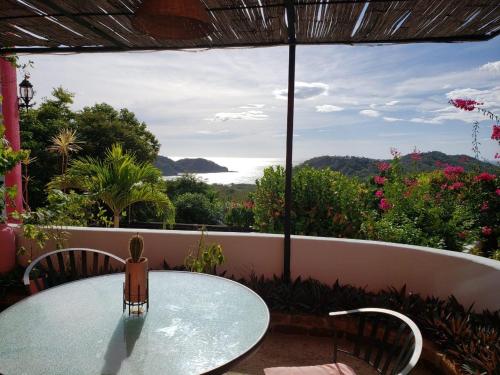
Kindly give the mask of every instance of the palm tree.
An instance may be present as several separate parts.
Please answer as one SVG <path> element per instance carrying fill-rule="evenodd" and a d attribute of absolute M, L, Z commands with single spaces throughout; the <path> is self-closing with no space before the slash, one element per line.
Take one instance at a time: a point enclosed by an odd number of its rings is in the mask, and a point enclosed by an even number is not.
<path fill-rule="evenodd" d="M 68 166 L 69 158 L 70 153 L 80 151 L 82 148 L 78 145 L 84 143 L 84 142 L 78 140 L 76 134 L 76 130 L 66 128 L 61 130 L 58 134 L 52 137 L 51 140 L 52 145 L 47 148 L 48 151 L 53 152 L 60 154 L 61 158 L 61 173 L 65 175 Z"/>
<path fill-rule="evenodd" d="M 49 184 L 49 188 L 64 188 L 73 187 L 91 194 L 95 199 L 103 202 L 113 213 L 114 228 L 118 228 L 121 214 L 132 204 L 140 202 L 148 202 L 154 204 L 157 210 L 158 214 L 162 214 L 166 223 L 174 223 L 174 207 L 165 192 L 165 186 L 161 177 L 161 171 L 150 164 L 137 162 L 134 155 L 124 152 L 121 145 L 116 144 L 107 150 L 104 160 L 87 157 L 73 161 L 68 169 L 66 174 L 55 179 Z"/>

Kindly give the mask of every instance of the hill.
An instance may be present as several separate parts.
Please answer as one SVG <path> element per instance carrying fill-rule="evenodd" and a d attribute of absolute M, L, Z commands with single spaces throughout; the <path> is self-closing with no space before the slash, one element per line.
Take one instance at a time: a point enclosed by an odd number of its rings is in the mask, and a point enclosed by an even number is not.
<path fill-rule="evenodd" d="M 492 173 L 500 173 L 500 168 L 490 163 L 481 161 L 466 155 L 449 155 L 436 151 L 421 153 L 421 159 L 417 162 L 413 161 L 410 154 L 401 157 L 401 165 L 404 172 L 419 172 L 432 171 L 438 169 L 442 169 L 445 164 L 464 167 L 465 171 L 472 171 L 478 169 Z M 377 164 L 381 162 L 390 162 L 390 159 L 382 160 L 361 157 L 347 156 L 320 156 L 305 161 L 302 165 L 307 165 L 316 168 L 330 168 L 349 176 L 356 176 L 362 178 L 367 178 L 378 173 Z"/>
<path fill-rule="evenodd" d="M 159 155 L 154 164 L 158 168 L 162 171 L 164 176 L 173 176 L 182 173 L 209 173 L 228 172 L 227 168 L 219 165 L 209 160 L 201 158 L 196 158 L 192 159 L 188 158 L 182 159 L 175 161 L 167 157 Z"/>

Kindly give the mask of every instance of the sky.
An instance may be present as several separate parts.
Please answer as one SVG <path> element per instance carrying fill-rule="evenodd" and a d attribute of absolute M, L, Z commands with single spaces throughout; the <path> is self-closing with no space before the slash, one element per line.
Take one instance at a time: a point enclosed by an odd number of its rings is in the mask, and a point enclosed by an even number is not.
<path fill-rule="evenodd" d="M 490 41 L 478 43 L 392 45 L 370 46 L 297 46 L 294 159 L 300 160 L 323 155 L 350 155 L 389 159 L 391 146 L 406 154 L 415 148 L 423 152 L 436 150 L 451 154 L 472 154 L 471 145 L 472 121 L 480 121 L 481 157 L 491 160 L 499 148 L 498 143 L 490 139 L 492 122 L 477 112 L 464 112 L 448 104 L 451 98 L 468 98 L 483 102 L 483 107 L 495 113 L 500 114 L 500 37 Z M 288 47 L 267 48 L 214 50 L 190 52 L 142 52 L 20 56 L 21 63 L 32 59 L 34 65 L 30 72 L 37 102 L 49 96 L 54 87 L 62 86 L 75 94 L 74 110 L 104 102 L 118 108 L 129 108 L 161 142 L 160 155 L 191 157 L 284 157 L 285 150 Z"/>

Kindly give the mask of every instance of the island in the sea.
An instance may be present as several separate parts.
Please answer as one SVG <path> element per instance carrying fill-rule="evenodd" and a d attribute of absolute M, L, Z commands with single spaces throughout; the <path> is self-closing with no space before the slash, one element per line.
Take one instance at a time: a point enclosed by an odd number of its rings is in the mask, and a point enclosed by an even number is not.
<path fill-rule="evenodd" d="M 176 161 L 164 156 L 158 155 L 158 156 L 154 164 L 157 168 L 161 170 L 164 176 L 173 176 L 184 173 L 212 173 L 227 172 L 229 171 L 227 167 L 221 166 L 212 161 L 201 158 L 184 158 Z"/>

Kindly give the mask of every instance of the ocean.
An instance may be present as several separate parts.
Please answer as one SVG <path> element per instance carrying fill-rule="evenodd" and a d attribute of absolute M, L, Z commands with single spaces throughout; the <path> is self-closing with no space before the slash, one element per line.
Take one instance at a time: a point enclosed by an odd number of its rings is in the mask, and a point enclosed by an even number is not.
<path fill-rule="evenodd" d="M 264 169 L 269 166 L 281 165 L 285 165 L 285 158 L 256 158 L 234 157 L 201 157 L 205 159 L 210 160 L 220 165 L 228 168 L 230 172 L 212 173 L 200 173 L 195 175 L 202 179 L 209 184 L 254 184 L 256 179 L 262 177 Z M 183 157 L 170 157 L 174 160 L 178 160 Z M 176 176 L 170 176 L 166 179 L 176 178 Z M 298 161 L 295 165 L 302 161 Z"/>

